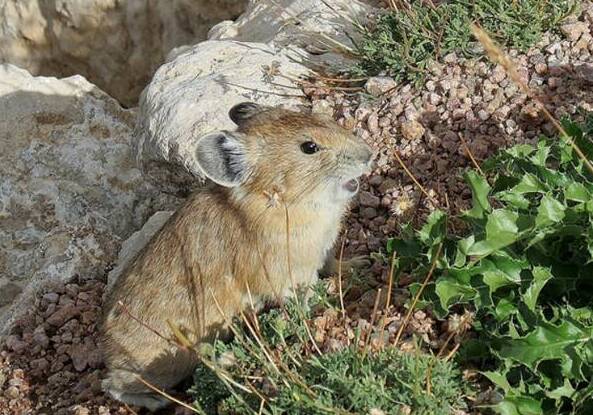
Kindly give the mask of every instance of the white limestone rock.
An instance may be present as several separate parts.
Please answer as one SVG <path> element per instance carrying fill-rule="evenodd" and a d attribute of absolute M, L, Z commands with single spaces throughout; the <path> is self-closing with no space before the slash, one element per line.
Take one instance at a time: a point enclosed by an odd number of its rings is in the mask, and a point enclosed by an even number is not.
<path fill-rule="evenodd" d="M 142 225 L 153 211 L 174 206 L 176 200 L 159 192 L 143 178 L 135 163 L 131 147 L 135 114 L 120 107 L 117 102 L 79 76 L 63 79 L 34 77 L 24 70 L 5 64 L 0 67 L 0 167 L 0 292 L 9 287 L 12 298 L 3 298 L 0 310 L 0 334 L 7 327 L 7 323 L 30 303 L 32 296 L 41 285 L 57 281 L 67 281 L 75 275 L 90 279 L 102 276 L 107 266 L 114 262 L 121 241 Z"/>

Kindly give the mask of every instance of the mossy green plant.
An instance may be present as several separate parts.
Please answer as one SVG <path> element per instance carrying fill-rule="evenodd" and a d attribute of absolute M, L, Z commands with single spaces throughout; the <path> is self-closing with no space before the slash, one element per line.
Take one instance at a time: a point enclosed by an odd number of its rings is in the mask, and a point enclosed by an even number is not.
<path fill-rule="evenodd" d="M 360 59 L 354 70 L 356 74 L 373 75 L 384 73 L 393 77 L 397 80 L 417 81 L 422 79 L 430 64 L 453 52 L 466 57 L 478 57 L 481 53 L 481 49 L 471 34 L 470 23 L 477 22 L 502 45 L 524 51 L 539 41 L 544 32 L 557 29 L 559 23 L 575 10 L 577 2 L 569 0 L 453 0 L 440 2 L 435 6 L 431 1 L 412 0 L 397 10 L 390 10 L 380 15 L 370 27 L 361 27 L 362 39 L 357 44 L 357 51 Z"/>
<path fill-rule="evenodd" d="M 213 361 L 232 358 L 232 364 L 225 369 L 247 392 L 228 383 L 224 385 L 216 371 L 200 366 L 195 374 L 195 383 L 190 392 L 194 398 L 196 408 L 206 414 L 336 414 L 404 414 L 411 409 L 416 414 L 448 415 L 467 406 L 464 397 L 468 388 L 456 363 L 434 356 L 419 349 L 407 353 L 393 347 L 386 347 L 378 351 L 366 351 L 354 346 L 355 341 L 339 350 L 319 355 L 312 350 L 305 323 L 311 316 L 311 309 L 316 307 L 322 298 L 317 296 L 309 307 L 304 308 L 301 301 L 288 301 L 282 309 L 274 309 L 258 317 L 259 334 L 257 339 L 243 326 L 237 325 L 238 335 L 231 343 L 216 342 L 210 355 Z M 322 307 L 330 306 L 325 300 Z"/>

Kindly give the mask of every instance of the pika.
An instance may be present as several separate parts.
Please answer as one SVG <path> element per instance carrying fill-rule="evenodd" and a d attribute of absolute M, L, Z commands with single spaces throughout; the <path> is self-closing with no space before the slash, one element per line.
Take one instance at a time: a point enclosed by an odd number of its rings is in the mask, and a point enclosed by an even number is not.
<path fill-rule="evenodd" d="M 328 118 L 244 102 L 230 109 L 229 116 L 238 127 L 236 131 L 221 131 L 204 136 L 197 141 L 196 158 L 204 174 L 212 183 L 194 192 L 129 264 L 116 282 L 107 298 L 99 336 L 107 371 L 102 389 L 117 400 L 155 410 L 167 405 L 167 401 L 148 387 L 140 378 L 165 391 L 191 375 L 199 360 L 193 352 L 175 346 L 158 334 L 170 333 L 172 323 L 195 345 L 212 340 L 224 332 L 226 321 L 255 302 L 260 304 L 271 298 L 284 298 L 316 281 L 322 267 L 336 268 L 333 247 L 349 202 L 358 190 L 358 177 L 370 169 L 372 154 L 370 147 Z"/>

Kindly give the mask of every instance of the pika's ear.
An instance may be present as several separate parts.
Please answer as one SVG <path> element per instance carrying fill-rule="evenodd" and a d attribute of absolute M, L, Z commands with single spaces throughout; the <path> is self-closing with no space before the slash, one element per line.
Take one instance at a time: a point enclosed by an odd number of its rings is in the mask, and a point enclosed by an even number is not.
<path fill-rule="evenodd" d="M 227 187 L 234 187 L 240 185 L 244 180 L 248 173 L 248 165 L 245 152 L 245 148 L 239 137 L 232 133 L 226 131 L 222 131 L 206 135 L 198 140 L 196 152 L 197 160 L 200 167 L 206 176 L 217 184 Z"/>
<path fill-rule="evenodd" d="M 263 111 L 264 111 L 265 107 L 264 107 L 252 102 L 243 102 L 232 107 L 229 111 L 229 117 L 235 124 L 240 125 L 245 121 L 251 118 L 255 115 Z"/>

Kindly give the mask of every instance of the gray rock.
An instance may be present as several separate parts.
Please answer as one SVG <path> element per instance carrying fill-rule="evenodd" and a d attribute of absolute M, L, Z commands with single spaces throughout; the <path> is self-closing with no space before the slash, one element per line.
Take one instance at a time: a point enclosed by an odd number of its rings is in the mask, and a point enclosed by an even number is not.
<path fill-rule="evenodd" d="M 128 106 L 134 104 L 148 80 L 173 47 L 205 40 L 211 27 L 222 20 L 236 17 L 245 9 L 248 0 L 169 0 L 165 1 L 145 0 L 62 0 L 58 2 L 41 0 L 0 0 L 0 62 L 13 63 L 37 75 L 48 75 L 67 76 L 74 73 L 82 75 Z"/>
<path fill-rule="evenodd" d="M 206 41 L 188 49 L 159 68 L 150 84 L 141 96 L 136 148 L 137 156 L 143 170 L 157 186 L 170 193 L 184 193 L 203 182 L 204 177 L 196 161 L 195 154 L 196 142 L 204 135 L 222 129 L 232 130 L 236 127 L 227 115 L 233 105 L 246 101 L 252 101 L 265 105 L 296 108 L 302 101 L 303 93 L 290 81 L 310 73 L 306 67 L 294 61 L 288 51 L 262 44 L 227 41 Z"/>
<path fill-rule="evenodd" d="M 59 281 L 66 282 L 75 275 L 94 277 L 102 273 L 107 265 L 114 261 L 120 242 L 138 228 L 155 209 L 174 205 L 174 199 L 161 193 L 145 181 L 135 163 L 131 150 L 132 128 L 135 117 L 134 112 L 122 109 L 116 102 L 80 76 L 63 79 L 33 77 L 27 72 L 10 65 L 0 65 L 0 140 L 3 150 L 0 154 L 0 266 L 0 281 L 11 281 L 23 287 L 23 293 L 9 305 L 0 310 L 0 335 L 5 330 L 7 322 L 20 313 L 41 286 Z"/>
<path fill-rule="evenodd" d="M 376 97 L 380 96 L 397 87 L 397 82 L 393 78 L 389 77 L 372 77 L 368 79 L 365 85 L 365 88 L 368 93 Z"/>
<path fill-rule="evenodd" d="M 275 45 L 283 48 L 288 46 L 301 48 L 315 55 L 309 56 L 311 63 L 341 65 L 351 60 L 345 59 L 342 54 L 331 51 L 332 47 L 338 51 L 345 51 L 353 49 L 352 38 L 357 38 L 359 31 L 354 27 L 353 22 L 364 22 L 374 8 L 358 0 L 333 0 L 329 2 L 317 0 L 250 0 L 245 12 L 235 21 L 224 21 L 213 27 L 209 34 L 209 40 L 234 40 L 244 42 L 256 42 Z"/>
<path fill-rule="evenodd" d="M 362 191 L 359 195 L 359 199 L 361 206 L 377 208 L 380 204 L 380 198 L 367 191 Z"/>

